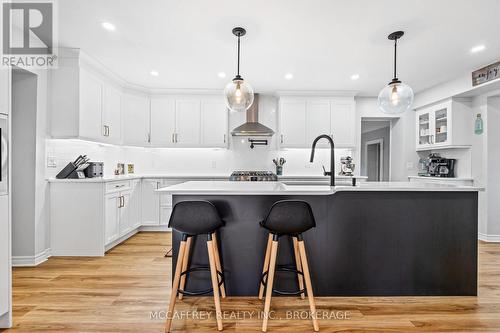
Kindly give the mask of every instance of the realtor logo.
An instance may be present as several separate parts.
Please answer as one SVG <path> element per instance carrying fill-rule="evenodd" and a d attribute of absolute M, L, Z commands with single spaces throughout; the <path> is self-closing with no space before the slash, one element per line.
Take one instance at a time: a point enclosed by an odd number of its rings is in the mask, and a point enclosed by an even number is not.
<path fill-rule="evenodd" d="M 45 1 L 41 2 L 7 2 L 2 4 L 2 22 L 1 26 L 2 30 L 2 59 L 1 66 L 3 67 L 40 68 L 44 69 L 56 67 L 57 56 L 54 52 L 58 49 L 55 44 L 54 5 L 53 1 Z"/>

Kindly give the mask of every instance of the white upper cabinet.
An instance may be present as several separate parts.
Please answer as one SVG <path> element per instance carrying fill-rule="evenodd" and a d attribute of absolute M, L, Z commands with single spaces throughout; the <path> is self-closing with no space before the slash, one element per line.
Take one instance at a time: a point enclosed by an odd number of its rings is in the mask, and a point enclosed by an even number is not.
<path fill-rule="evenodd" d="M 330 101 L 327 99 L 316 99 L 307 101 L 306 126 L 306 133 L 307 137 L 306 142 L 306 146 L 311 145 L 314 139 L 318 136 L 324 134 L 331 135 L 330 116 L 331 118 L 330 109 Z M 327 145 L 327 143 L 322 141 L 317 144 L 320 145 Z"/>
<path fill-rule="evenodd" d="M 348 148 L 355 147 L 356 141 L 355 132 L 356 128 L 355 123 L 355 102 L 353 98 L 336 98 L 331 100 L 331 133 L 336 147 L 341 148 Z"/>
<path fill-rule="evenodd" d="M 220 100 L 215 99 L 213 100 L 201 100 L 201 130 L 202 142 L 204 146 L 213 147 L 227 147 L 228 137 L 228 111 L 224 102 Z"/>
<path fill-rule="evenodd" d="M 105 128 L 102 125 L 102 83 L 90 74 L 83 70 L 81 70 L 79 75 L 80 79 L 79 93 L 80 101 L 79 110 L 75 110 L 79 115 L 79 133 L 73 135 L 88 139 L 93 139 L 98 140 L 103 138 L 106 134 Z M 57 122 L 57 118 L 53 120 Z M 64 126 L 64 124 L 60 124 L 60 126 Z"/>
<path fill-rule="evenodd" d="M 147 97 L 140 96 L 129 94 L 124 95 L 122 100 L 123 120 L 123 140 L 124 144 L 129 145 L 145 146 L 150 144 L 150 103 Z"/>
<path fill-rule="evenodd" d="M 151 144 L 154 146 L 169 147 L 227 147 L 228 113 L 223 100 L 212 97 L 183 96 L 178 98 L 173 97 L 151 98 Z"/>
<path fill-rule="evenodd" d="M 279 121 L 280 135 L 279 140 L 281 147 L 306 147 L 306 105 L 307 103 L 305 99 L 288 99 L 280 101 L 280 117 Z"/>
<path fill-rule="evenodd" d="M 316 137 L 322 134 L 331 135 L 337 148 L 350 148 L 355 146 L 355 100 L 351 97 L 334 97 L 330 98 L 320 97 L 282 97 L 280 100 L 280 136 L 279 140 L 281 148 L 309 148 Z M 319 145 L 323 146 L 327 144 L 320 141 Z"/>
<path fill-rule="evenodd" d="M 422 151 L 443 148 L 454 148 L 466 147 L 471 145 L 472 128 L 473 118 L 470 105 L 470 101 L 466 99 L 451 99 L 444 102 L 421 109 L 416 112 L 416 149 Z"/>
<path fill-rule="evenodd" d="M 9 114 L 10 89 L 10 69 L 0 69 L 0 113 L 5 114 Z"/>
<path fill-rule="evenodd" d="M 180 146 L 193 146 L 200 145 L 201 141 L 201 104 L 199 100 L 193 99 L 181 99 L 176 101 L 176 111 L 175 116 L 176 120 L 175 125 L 176 130 L 175 133 L 175 143 Z"/>
<path fill-rule="evenodd" d="M 106 141 L 112 143 L 121 143 L 122 139 L 121 132 L 121 92 L 113 87 L 107 85 L 103 85 L 103 99 L 102 122 L 103 128 L 105 131 L 104 136 Z"/>
<path fill-rule="evenodd" d="M 170 98 L 151 98 L 151 144 L 155 146 L 169 147 L 175 145 L 175 100 Z"/>

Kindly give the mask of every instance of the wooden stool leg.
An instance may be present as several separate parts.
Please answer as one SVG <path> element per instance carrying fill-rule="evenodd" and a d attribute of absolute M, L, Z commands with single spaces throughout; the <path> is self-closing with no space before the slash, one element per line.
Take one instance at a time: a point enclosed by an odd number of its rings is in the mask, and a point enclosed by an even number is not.
<path fill-rule="evenodd" d="M 294 250 L 294 254 L 296 263 L 296 267 L 298 271 L 303 271 L 300 256 L 298 245 L 298 242 L 296 237 L 292 237 L 293 241 Z M 299 289 L 303 291 L 304 287 L 303 277 L 301 274 L 297 274 Z M 300 295 L 302 299 L 305 299 L 305 293 L 301 293 L 301 295 Z"/>
<path fill-rule="evenodd" d="M 188 237 L 186 244 L 186 248 L 184 258 L 183 260 L 182 271 L 183 272 L 187 269 L 189 260 L 189 256 L 190 252 L 192 237 Z M 186 275 L 181 275 L 179 289 L 184 291 L 186 279 Z M 179 292 L 179 299 L 182 300 L 183 298 L 183 294 Z"/>
<path fill-rule="evenodd" d="M 186 246 L 186 242 L 184 239 L 180 244 L 179 253 L 177 258 L 177 262 L 173 280 L 170 301 L 167 312 L 167 318 L 165 326 L 165 332 L 169 333 L 171 330 L 172 321 L 173 313 L 177 297 L 177 293 L 179 285 L 182 268 Z"/>
<path fill-rule="evenodd" d="M 278 241 L 277 236 L 273 238 L 271 249 L 270 260 L 267 279 L 266 288 L 266 294 L 263 318 L 262 332 L 267 332 L 267 327 L 269 316 L 273 286 L 277 255 L 278 247 Z"/>
<path fill-rule="evenodd" d="M 213 235 L 213 243 L 215 255 L 215 259 L 216 267 L 218 271 L 222 272 L 222 268 L 220 258 L 218 246 L 218 244 L 216 232 L 214 232 Z M 226 294 L 224 280 L 221 286 L 220 285 L 220 290 L 222 298 L 226 298 Z"/>
<path fill-rule="evenodd" d="M 316 313 L 316 307 L 314 297 L 310 275 L 307 258 L 304 244 L 303 240 L 298 240 L 298 244 L 304 275 L 305 282 L 306 286 L 307 294 L 309 302 L 312 319 L 314 331 L 318 331 L 319 327 L 317 318 Z"/>
<path fill-rule="evenodd" d="M 215 254 L 213 242 L 212 240 L 213 234 L 208 236 L 210 237 L 207 242 L 207 246 L 210 266 L 212 286 L 213 288 L 213 294 L 216 311 L 216 315 L 217 325 L 219 331 L 223 330 L 221 309 L 219 292 L 218 281 L 218 277 L 216 265 L 215 260 Z"/>
<path fill-rule="evenodd" d="M 263 274 L 268 270 L 269 266 L 269 261 L 271 252 L 271 248 L 273 239 L 273 235 L 270 233 L 269 233 L 267 245 L 266 250 L 264 263 L 262 272 Z M 258 298 L 261 299 L 263 298 L 264 290 L 264 283 L 263 285 L 261 281 L 259 291 Z"/>

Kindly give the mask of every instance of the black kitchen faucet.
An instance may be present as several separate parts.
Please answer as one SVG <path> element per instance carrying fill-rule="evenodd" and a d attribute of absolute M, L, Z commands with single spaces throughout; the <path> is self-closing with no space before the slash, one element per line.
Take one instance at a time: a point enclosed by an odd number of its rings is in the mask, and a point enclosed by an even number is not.
<path fill-rule="evenodd" d="M 328 141 L 330 145 L 330 172 L 327 172 L 323 166 L 325 176 L 330 176 L 330 186 L 335 186 L 335 175 L 334 168 L 335 170 L 334 157 L 334 144 L 333 139 L 328 135 L 324 134 L 315 138 L 313 142 L 312 147 L 310 158 L 310 162 L 312 163 L 314 159 L 314 157 L 317 141 L 318 141 L 323 138 L 328 140 Z"/>

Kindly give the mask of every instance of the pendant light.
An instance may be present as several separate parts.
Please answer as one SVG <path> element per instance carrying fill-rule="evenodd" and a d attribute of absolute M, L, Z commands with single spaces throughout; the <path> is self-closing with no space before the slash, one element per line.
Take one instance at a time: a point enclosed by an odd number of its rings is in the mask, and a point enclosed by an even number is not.
<path fill-rule="evenodd" d="M 394 40 L 394 77 L 390 83 L 379 93 L 378 100 L 378 105 L 382 112 L 389 114 L 395 114 L 402 113 L 410 109 L 413 102 L 414 96 L 412 88 L 400 81 L 397 77 L 397 62 L 397 41 L 404 35 L 404 31 L 397 31 L 392 33 L 388 37 L 389 40 Z"/>
<path fill-rule="evenodd" d="M 232 30 L 232 32 L 237 38 L 238 51 L 237 66 L 237 74 L 233 80 L 225 87 L 224 93 L 226 101 L 227 106 L 230 110 L 235 111 L 246 111 L 252 104 L 254 100 L 254 93 L 252 88 L 240 75 L 240 38 L 246 34 L 246 29 L 239 27 L 237 27 Z"/>

